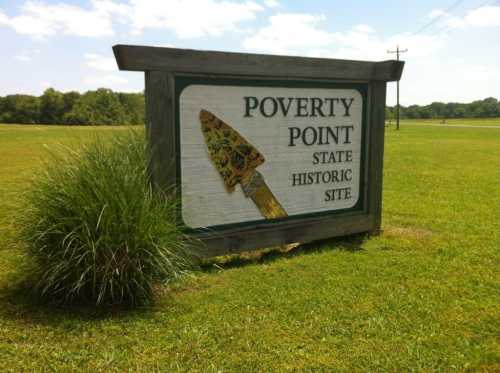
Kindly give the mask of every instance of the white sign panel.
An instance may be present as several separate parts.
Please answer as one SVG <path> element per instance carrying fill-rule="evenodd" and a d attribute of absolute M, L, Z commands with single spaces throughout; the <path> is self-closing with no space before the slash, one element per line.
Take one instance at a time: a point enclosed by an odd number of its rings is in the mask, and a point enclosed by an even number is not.
<path fill-rule="evenodd" d="M 365 96 L 362 89 L 352 84 L 323 84 L 318 87 L 301 83 L 278 86 L 231 81 L 214 84 L 204 81 L 192 81 L 179 90 L 177 123 L 179 132 L 181 213 L 184 223 L 190 228 L 200 228 L 317 214 L 323 214 L 358 208 L 362 205 L 362 151 Z"/>

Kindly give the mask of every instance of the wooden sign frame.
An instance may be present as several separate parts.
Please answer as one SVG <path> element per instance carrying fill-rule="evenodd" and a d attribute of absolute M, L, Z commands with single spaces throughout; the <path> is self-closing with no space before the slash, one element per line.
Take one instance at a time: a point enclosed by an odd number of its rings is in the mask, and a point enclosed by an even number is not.
<path fill-rule="evenodd" d="M 179 151 L 177 119 L 176 84 L 181 79 L 224 79 L 245 81 L 292 82 L 303 82 L 323 84 L 354 84 L 366 87 L 366 98 L 364 118 L 366 125 L 363 148 L 364 180 L 362 195 L 362 208 L 337 214 L 271 220 L 265 224 L 245 224 L 218 230 L 203 230 L 192 233 L 204 244 L 200 255 L 206 257 L 231 254 L 254 249 L 297 242 L 303 243 L 332 237 L 364 232 L 376 233 L 380 230 L 381 218 L 382 178 L 386 91 L 386 82 L 399 80 L 403 70 L 404 62 L 395 60 L 376 62 L 235 53 L 123 45 L 115 45 L 113 50 L 120 70 L 145 71 L 146 127 L 150 156 L 150 168 L 153 185 L 173 192 L 180 179 L 178 155 Z"/>

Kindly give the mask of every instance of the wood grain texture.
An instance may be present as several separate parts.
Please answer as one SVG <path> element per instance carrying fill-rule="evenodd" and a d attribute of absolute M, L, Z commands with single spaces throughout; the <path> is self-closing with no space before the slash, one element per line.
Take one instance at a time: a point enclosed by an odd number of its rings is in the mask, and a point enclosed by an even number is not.
<path fill-rule="evenodd" d="M 371 82 L 369 92 L 369 141 L 368 164 L 368 212 L 371 218 L 371 226 L 370 231 L 375 234 L 380 231 L 381 221 L 382 196 L 383 166 L 385 119 L 386 87 L 386 82 Z"/>
<path fill-rule="evenodd" d="M 125 45 L 114 45 L 113 50 L 120 70 L 143 71 L 164 71 L 180 73 L 192 73 L 238 75 L 251 75 L 257 77 L 316 78 L 350 80 L 371 80 L 392 81 L 399 80 L 403 69 L 404 62 L 394 60 L 379 62 L 358 61 L 320 58 L 307 58 L 303 57 L 209 51 Z"/>
<path fill-rule="evenodd" d="M 165 72 L 148 71 L 145 75 L 145 79 L 146 123 L 146 129 L 148 141 L 149 153 L 149 170 L 153 186 L 160 188 L 164 191 L 175 192 L 174 187 L 176 184 L 176 136 L 174 122 L 174 80 L 172 75 Z"/>
<path fill-rule="evenodd" d="M 245 251 L 256 249 L 282 245 L 296 242 L 305 243 L 340 236 L 370 231 L 372 224 L 371 218 L 367 214 L 357 213 L 358 214 L 347 215 L 331 216 L 322 218 L 290 221 L 257 227 L 236 230 L 224 232 L 224 234 L 207 232 L 208 233 L 197 235 L 200 243 L 199 250 L 199 257 L 209 257 L 239 253 Z"/>

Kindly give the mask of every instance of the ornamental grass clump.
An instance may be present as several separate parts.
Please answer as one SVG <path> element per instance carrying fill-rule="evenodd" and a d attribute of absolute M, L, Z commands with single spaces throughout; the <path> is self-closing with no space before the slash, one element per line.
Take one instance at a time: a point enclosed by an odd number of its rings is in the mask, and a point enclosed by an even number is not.
<path fill-rule="evenodd" d="M 82 302 L 97 305 L 108 305 L 117 304 L 135 306 L 152 303 L 156 284 L 177 278 L 190 269 L 192 263 L 189 242 L 175 223 L 175 202 L 157 192 L 154 193 L 148 180 L 146 147 L 142 132 L 132 131 L 106 140 L 97 140 L 77 151 L 67 150 L 62 154 L 53 155 L 43 171 L 35 178 L 22 221 L 22 235 L 26 244 L 28 256 L 32 259 L 32 271 L 29 277 L 36 295 L 45 300 L 67 303 Z"/>

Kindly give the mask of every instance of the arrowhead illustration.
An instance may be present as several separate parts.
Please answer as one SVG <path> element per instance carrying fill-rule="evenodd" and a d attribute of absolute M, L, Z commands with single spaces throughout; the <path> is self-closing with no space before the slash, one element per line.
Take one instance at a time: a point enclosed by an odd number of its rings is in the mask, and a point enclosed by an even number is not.
<path fill-rule="evenodd" d="M 268 219 L 279 218 L 289 216 L 286 212 L 267 185 L 261 173 L 255 169 L 265 162 L 265 158 L 260 152 L 232 127 L 217 117 L 208 110 L 202 109 L 199 116 L 203 133 L 210 157 L 213 163 L 224 181 L 226 189 L 229 193 L 234 191 L 236 184 L 240 183 L 244 192 L 246 197 L 250 197 L 254 202 L 263 216 Z"/>

